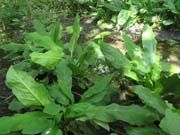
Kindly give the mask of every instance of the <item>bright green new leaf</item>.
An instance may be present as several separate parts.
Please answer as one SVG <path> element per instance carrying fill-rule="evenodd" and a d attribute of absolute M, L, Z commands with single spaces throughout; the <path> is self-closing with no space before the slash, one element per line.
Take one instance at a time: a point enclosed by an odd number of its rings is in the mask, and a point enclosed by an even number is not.
<path fill-rule="evenodd" d="M 165 115 L 165 116 L 161 121 L 159 126 L 167 133 L 170 135 L 180 135 L 180 115 L 177 113 L 176 113 L 169 109 L 167 109 Z"/>
<path fill-rule="evenodd" d="M 10 133 L 10 132 L 21 131 L 22 129 L 22 133 L 25 134 L 32 134 L 32 135 L 40 133 L 53 124 L 51 120 L 47 119 L 49 118 L 49 115 L 47 115 L 41 112 L 28 112 L 24 114 L 17 114 L 13 116 L 8 117 L 10 116 L 1 117 L 0 120 L 0 135 L 4 135 Z"/>
<path fill-rule="evenodd" d="M 149 25 L 145 25 L 143 28 L 142 38 L 142 42 L 143 48 L 145 52 L 145 56 L 148 63 L 149 61 L 149 64 L 153 65 L 156 61 L 157 47 L 157 42 L 155 38 L 155 34 L 154 34 L 152 29 Z"/>
<path fill-rule="evenodd" d="M 55 70 L 58 80 L 59 87 L 61 88 L 62 92 L 63 93 L 72 101 L 70 102 L 74 102 L 74 97 L 71 90 L 72 86 L 72 72 L 70 68 L 68 67 L 67 62 L 66 60 L 62 60 L 61 62 L 56 65 L 56 69 Z"/>
<path fill-rule="evenodd" d="M 139 97 L 141 99 L 148 105 L 157 110 L 159 113 L 164 114 L 165 114 L 165 109 L 166 111 L 167 107 L 165 103 L 160 96 L 161 95 L 156 94 L 158 93 L 153 93 L 152 91 L 147 88 L 144 87 L 140 85 L 136 86 L 133 86 L 132 88 L 134 91 Z"/>
<path fill-rule="evenodd" d="M 108 75 L 103 77 L 102 77 L 95 85 L 91 87 L 84 93 L 83 94 L 81 97 L 81 101 L 84 102 L 82 101 L 90 102 L 88 101 L 92 102 L 97 99 L 95 98 L 97 94 L 98 95 L 100 93 L 102 94 L 107 86 L 111 80 L 113 76 L 112 75 Z M 98 99 L 100 98 L 104 98 L 103 95 L 101 95 Z"/>
<path fill-rule="evenodd" d="M 70 41 L 70 48 L 71 58 L 73 56 L 74 50 L 77 43 L 77 41 L 80 35 L 80 19 L 79 15 L 76 15 L 75 21 L 73 25 L 73 34 Z"/>
<path fill-rule="evenodd" d="M 13 93 L 17 98 L 20 102 L 26 106 L 32 106 L 37 105 L 44 106 L 51 103 L 48 97 L 48 92 L 43 85 L 39 84 L 26 72 L 14 69 L 11 65 L 7 73 L 6 80 L 7 85 L 11 90 L 12 88 Z"/>
<path fill-rule="evenodd" d="M 48 69 L 54 69 L 55 65 L 61 60 L 64 55 L 63 50 L 59 47 L 55 46 L 57 47 L 54 47 L 50 50 L 44 53 L 34 52 L 33 51 L 30 55 L 31 59 L 34 63 L 40 64 L 42 66 L 46 67 Z"/>
<path fill-rule="evenodd" d="M 88 103 L 79 103 L 77 104 L 76 104 L 69 106 L 65 114 L 65 118 L 78 118 L 78 119 L 83 121 L 88 120 L 97 120 L 108 123 L 116 121 L 121 120 L 128 123 L 132 125 L 144 125 L 152 122 L 159 119 L 159 115 L 145 108 L 135 105 L 127 106 L 123 106 L 116 104 L 111 104 L 107 106 L 95 106 Z"/>

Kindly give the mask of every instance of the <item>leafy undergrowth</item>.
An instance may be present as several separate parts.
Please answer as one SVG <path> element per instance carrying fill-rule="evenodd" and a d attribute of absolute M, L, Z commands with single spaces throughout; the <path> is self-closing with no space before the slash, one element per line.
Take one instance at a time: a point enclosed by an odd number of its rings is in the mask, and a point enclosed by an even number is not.
<path fill-rule="evenodd" d="M 36 27 L 35 25 L 36 32 L 26 33 L 24 44 L 12 43 L 0 46 L 0 48 L 10 53 L 4 58 L 16 61 L 16 64 L 10 66 L 6 76 L 6 84 L 12 91 L 14 98 L 10 104 L 9 109 L 15 112 L 13 116 L 5 116 L 0 118 L 0 134 L 5 135 L 35 134 L 48 135 L 96 135 L 100 134 L 117 135 L 180 135 L 180 114 L 178 101 L 179 97 L 179 72 L 173 67 L 164 62 L 160 61 L 159 55 L 157 52 L 157 43 L 151 27 L 148 25 L 143 26 L 142 44 L 136 45 L 126 34 L 122 33 L 123 38 L 126 46 L 127 51 L 125 55 L 118 49 L 112 47 L 107 43 L 103 42 L 101 38 L 97 38 L 87 42 L 83 45 L 78 42 L 80 31 L 80 20 L 77 14 L 73 27 L 73 32 L 69 42 L 63 42 L 62 37 L 63 28 L 58 22 L 50 32 L 47 32 L 44 26 L 40 24 Z"/>

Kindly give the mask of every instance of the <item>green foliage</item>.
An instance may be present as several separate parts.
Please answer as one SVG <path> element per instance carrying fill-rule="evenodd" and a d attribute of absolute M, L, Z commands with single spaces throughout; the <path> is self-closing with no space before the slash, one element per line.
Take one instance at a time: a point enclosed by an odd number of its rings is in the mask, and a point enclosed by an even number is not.
<path fill-rule="evenodd" d="M 122 123 L 128 135 L 151 135 L 155 134 L 160 135 L 177 135 L 180 133 L 178 125 L 179 121 L 179 110 L 169 103 L 164 101 L 164 95 L 163 91 L 167 91 L 162 87 L 165 86 L 162 82 L 171 76 L 162 74 L 163 69 L 157 51 L 157 45 L 152 29 L 149 25 L 145 25 L 143 29 L 142 42 L 141 46 L 135 45 L 127 35 L 123 35 L 127 50 L 125 56 L 121 51 L 98 39 L 88 42 L 86 46 L 80 45 L 78 39 L 80 35 L 80 17 L 77 15 L 74 23 L 72 36 L 69 41 L 62 41 L 63 27 L 58 22 L 50 32 L 45 30 L 45 26 L 36 21 L 35 24 L 36 32 L 26 34 L 25 40 L 25 44 L 17 44 L 13 43 L 4 45 L 0 48 L 8 52 L 14 51 L 13 55 L 18 56 L 13 59 L 20 61 L 9 68 L 6 78 L 6 85 L 10 88 L 17 99 L 12 102 L 9 107 L 10 109 L 19 112 L 12 116 L 8 116 L 0 117 L 0 134 L 5 135 L 13 132 L 23 134 L 59 135 L 71 133 L 75 135 L 93 135 L 98 133 L 92 129 L 100 129 L 104 128 L 110 134 L 116 132 L 112 126 L 113 123 L 118 122 Z M 116 98 L 114 101 L 114 96 L 122 92 L 121 87 L 123 78 L 129 80 L 125 87 L 131 89 L 127 92 L 127 101 L 134 103 L 126 102 L 123 104 L 119 104 Z M 101 64 L 100 72 L 94 69 Z M 166 70 L 170 74 L 174 74 L 170 70 Z M 158 86 L 162 86 L 161 90 L 157 90 Z M 107 70 L 103 69 L 103 66 L 107 66 Z M 132 100 L 128 100 L 129 96 Z M 131 88 L 129 85 L 133 85 Z"/>
<path fill-rule="evenodd" d="M 36 105 L 44 106 L 50 103 L 50 101 L 48 97 L 48 93 L 46 89 L 41 85 L 36 82 L 29 74 L 23 71 L 17 70 L 12 67 L 10 67 L 8 72 L 7 73 L 7 80 L 6 80 L 8 87 L 12 89 L 12 90 L 15 95 L 21 102 L 22 103 L 27 106 L 31 106 Z"/>
<path fill-rule="evenodd" d="M 161 120 L 160 127 L 167 133 L 171 135 L 178 135 L 180 133 L 179 129 L 179 125 L 178 124 L 180 121 L 180 115 L 176 113 L 169 109 L 167 109 L 166 112 L 165 117 Z"/>
<path fill-rule="evenodd" d="M 5 117 L 0 118 L 1 122 L 0 120 L 1 125 L 0 128 L 0 134 L 7 134 L 11 132 L 16 131 L 22 130 L 22 133 L 25 134 L 35 134 L 40 133 L 53 124 L 51 120 L 48 120 L 48 119 L 50 116 L 44 113 L 40 112 L 26 112 L 28 113 L 21 114 L 17 114 L 12 117 L 7 116 Z"/>

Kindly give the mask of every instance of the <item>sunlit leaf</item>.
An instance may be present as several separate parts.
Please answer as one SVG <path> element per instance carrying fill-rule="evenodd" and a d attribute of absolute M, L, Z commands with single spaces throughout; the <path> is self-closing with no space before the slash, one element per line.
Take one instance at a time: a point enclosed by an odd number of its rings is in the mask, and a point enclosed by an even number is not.
<path fill-rule="evenodd" d="M 47 90 L 45 88 L 43 85 L 39 84 L 26 72 L 14 69 L 13 67 L 10 67 L 7 73 L 6 78 L 6 82 L 9 88 L 11 88 L 13 93 L 17 98 L 20 102 L 26 106 L 31 106 L 38 105 L 43 106 L 49 104 L 50 104 L 50 102 Z"/>
<path fill-rule="evenodd" d="M 142 42 L 143 48 L 145 52 L 145 55 L 146 59 L 149 63 L 153 65 L 156 61 L 157 47 L 157 42 L 155 38 L 155 34 L 154 34 L 152 29 L 149 25 L 145 25 L 143 28 L 142 38 Z"/>
<path fill-rule="evenodd" d="M 77 43 L 77 41 L 80 35 L 80 19 L 79 15 L 76 15 L 75 21 L 73 25 L 73 34 L 70 41 L 70 49 L 71 56 L 72 58 L 73 54 L 75 47 Z"/>
<path fill-rule="evenodd" d="M 34 52 L 33 51 L 30 55 L 31 59 L 34 63 L 40 64 L 40 65 L 45 67 L 49 69 L 54 69 L 55 65 L 61 60 L 64 54 L 61 48 L 59 47 L 53 47 L 52 49 L 44 53 Z"/>

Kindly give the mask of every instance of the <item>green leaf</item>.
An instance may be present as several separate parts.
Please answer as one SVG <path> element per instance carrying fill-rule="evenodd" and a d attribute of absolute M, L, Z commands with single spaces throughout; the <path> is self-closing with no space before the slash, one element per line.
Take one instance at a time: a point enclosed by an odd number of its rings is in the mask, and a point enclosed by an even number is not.
<path fill-rule="evenodd" d="M 125 34 L 123 32 L 122 36 L 124 40 L 127 51 L 127 54 L 130 58 L 132 64 L 135 69 L 140 71 L 146 73 L 150 72 L 150 68 L 145 58 L 144 57 L 144 53 L 142 49 L 140 47 L 133 43 L 132 39 Z"/>
<path fill-rule="evenodd" d="M 149 25 L 145 25 L 143 28 L 142 38 L 142 42 L 143 48 L 146 53 L 145 52 L 146 60 L 148 60 L 148 62 L 152 65 L 156 62 L 157 46 L 157 42 L 155 38 L 155 34 L 154 34 L 152 29 Z"/>
<path fill-rule="evenodd" d="M 169 8 L 171 11 L 172 12 L 176 14 L 180 14 L 180 12 L 178 12 L 175 6 L 175 1 L 173 0 L 165 0 L 165 2 L 167 5 L 166 4 L 167 8 Z"/>
<path fill-rule="evenodd" d="M 52 128 L 53 127 L 49 128 L 42 133 L 41 135 L 63 135 L 62 131 L 60 129 L 56 127 Z"/>
<path fill-rule="evenodd" d="M 96 102 L 97 99 L 95 99 L 98 97 L 98 100 L 102 100 L 100 99 L 99 98 L 102 98 L 103 100 L 104 96 L 102 96 L 102 94 L 107 86 L 111 80 L 113 76 L 114 75 L 108 75 L 103 77 L 95 84 L 95 85 L 91 87 L 85 92 L 84 93 L 81 97 L 81 101 L 84 102 L 84 101 L 86 102 L 90 102 L 88 103 L 94 102 L 92 103 Z M 96 95 L 100 94 L 101 92 L 101 96 L 100 97 L 98 96 L 96 97 Z"/>
<path fill-rule="evenodd" d="M 42 35 L 48 35 L 48 32 L 47 34 L 46 29 L 44 25 L 38 20 L 34 20 L 33 22 L 33 26 L 34 26 L 36 32 Z"/>
<path fill-rule="evenodd" d="M 102 51 L 104 55 L 108 62 L 110 62 L 114 68 L 119 69 L 124 69 L 129 68 L 130 64 L 129 66 L 129 62 L 128 60 L 122 53 L 121 51 L 120 53 L 120 50 L 116 48 L 114 48 L 108 44 L 103 42 L 101 42 L 100 45 Z"/>
<path fill-rule="evenodd" d="M 20 102 L 15 99 L 13 99 L 9 104 L 8 108 L 9 110 L 19 112 L 23 107 L 24 109 L 24 105 Z"/>
<path fill-rule="evenodd" d="M 70 41 L 70 49 L 71 56 L 72 58 L 73 54 L 75 47 L 77 43 L 77 41 L 80 35 L 80 19 L 79 15 L 76 15 L 75 21 L 73 27 L 73 34 Z"/>
<path fill-rule="evenodd" d="M 9 51 L 18 52 L 24 51 L 29 48 L 27 47 L 29 46 L 25 45 L 16 43 L 9 43 L 11 44 L 0 45 L 0 49 L 1 49 L 5 51 Z"/>
<path fill-rule="evenodd" d="M 8 71 L 6 77 L 6 82 L 8 86 L 8 87 L 12 89 L 13 93 L 17 98 L 23 105 L 28 106 L 40 105 L 44 106 L 51 103 L 48 97 L 48 93 L 44 86 L 40 84 L 39 84 L 26 72 L 19 70 L 14 69 L 12 66 L 11 66 Z"/>
<path fill-rule="evenodd" d="M 58 22 L 57 22 L 51 32 L 52 33 L 50 33 L 52 38 L 55 43 L 59 43 L 57 42 L 61 39 L 62 33 L 62 29 L 63 31 L 62 25 Z"/>
<path fill-rule="evenodd" d="M 121 29 L 123 27 L 130 17 L 131 13 L 129 10 L 121 10 L 119 14 L 118 13 L 117 21 L 117 26 L 118 24 L 117 28 L 118 27 Z"/>
<path fill-rule="evenodd" d="M 159 113 L 164 114 L 165 114 L 165 111 L 167 107 L 165 103 L 160 96 L 161 95 L 156 94 L 158 93 L 153 93 L 152 91 L 147 88 L 144 87 L 140 85 L 136 86 L 133 86 L 132 88 L 137 95 L 138 95 L 140 99 L 144 101 L 145 103 L 158 111 Z"/>
<path fill-rule="evenodd" d="M 50 126 L 52 125 L 52 121 L 48 119 L 49 117 L 49 116 L 41 112 L 28 112 L 24 114 L 17 114 L 13 116 L 8 117 L 10 116 L 1 117 L 0 120 L 0 134 L 2 135 L 7 134 L 11 132 L 18 131 L 22 131 L 23 134 L 36 134 L 40 133 Z"/>
<path fill-rule="evenodd" d="M 135 128 L 126 128 L 127 134 L 128 135 L 165 135 L 161 130 L 155 127 L 137 127 Z"/>
<path fill-rule="evenodd" d="M 93 1 L 91 0 L 76 0 L 78 3 L 82 4 Z"/>
<path fill-rule="evenodd" d="M 95 123 L 108 131 L 110 131 L 110 128 L 108 123 L 97 120 L 94 120 Z"/>
<path fill-rule="evenodd" d="M 123 106 L 116 104 L 111 104 L 107 106 L 96 106 L 86 103 L 77 103 L 79 104 L 74 104 L 68 107 L 66 112 L 65 114 L 65 118 L 78 118 L 78 120 L 83 120 L 81 121 L 90 120 L 98 120 L 106 123 L 121 120 L 128 123 L 132 125 L 143 125 L 154 122 L 154 121 L 159 119 L 159 116 L 155 113 L 145 108 L 135 105 L 127 106 Z"/>
<path fill-rule="evenodd" d="M 53 104 L 49 104 L 45 106 L 43 112 L 51 115 L 56 115 L 61 111 L 63 110 L 62 106 L 52 103 Z"/>
<path fill-rule="evenodd" d="M 170 135 L 179 135 L 180 133 L 180 123 L 179 125 L 180 121 L 180 115 L 176 113 L 169 109 L 167 109 L 165 115 L 165 116 L 161 121 L 159 126 L 167 133 Z"/>
<path fill-rule="evenodd" d="M 56 102 L 62 104 L 63 105 L 67 105 L 71 102 L 69 100 L 64 93 L 60 90 L 59 85 L 55 83 L 56 84 L 51 85 L 48 87 L 50 95 L 51 95 Z"/>
<path fill-rule="evenodd" d="M 56 47 L 56 45 L 53 40 L 52 40 L 50 36 L 40 35 L 39 33 L 35 32 L 31 33 L 26 34 L 26 39 L 27 41 L 31 41 L 32 42 L 34 47 L 42 47 L 48 50 L 54 47 L 55 45 Z"/>
<path fill-rule="evenodd" d="M 57 64 L 56 67 L 55 72 L 57 76 L 58 80 L 59 87 L 61 88 L 62 92 L 63 93 L 70 99 L 73 104 L 74 100 L 74 97 L 71 90 L 72 86 L 72 72 L 70 68 L 69 68 L 67 64 L 68 64 L 66 60 L 63 60 Z"/>
<path fill-rule="evenodd" d="M 40 64 L 42 66 L 46 67 L 48 69 L 54 69 L 55 65 L 61 60 L 64 55 L 63 50 L 59 47 L 53 47 L 52 49 L 44 53 L 34 52 L 33 51 L 30 55 L 31 59 L 34 63 Z"/>

